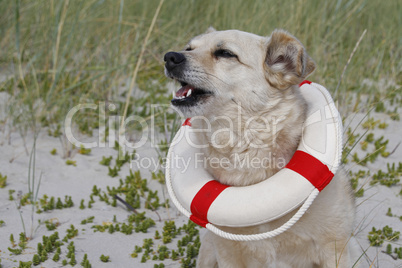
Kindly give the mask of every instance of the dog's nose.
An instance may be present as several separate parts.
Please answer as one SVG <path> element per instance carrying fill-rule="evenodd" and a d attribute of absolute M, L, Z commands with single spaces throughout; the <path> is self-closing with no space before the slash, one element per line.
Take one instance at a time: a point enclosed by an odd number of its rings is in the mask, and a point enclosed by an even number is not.
<path fill-rule="evenodd" d="M 169 52 L 164 55 L 164 60 L 166 63 L 165 65 L 168 70 L 170 70 L 184 63 L 186 59 L 184 55 L 181 53 L 173 52 Z"/>

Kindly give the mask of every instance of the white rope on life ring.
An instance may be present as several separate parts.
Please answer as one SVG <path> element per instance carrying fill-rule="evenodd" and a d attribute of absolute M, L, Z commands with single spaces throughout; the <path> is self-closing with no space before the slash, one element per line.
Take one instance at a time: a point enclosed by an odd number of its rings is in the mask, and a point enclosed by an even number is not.
<path fill-rule="evenodd" d="M 189 141 L 193 141 L 197 138 L 191 130 L 190 119 L 187 119 L 174 138 L 168 153 L 166 165 L 166 185 L 172 201 L 179 211 L 194 222 L 220 236 L 227 239 L 239 241 L 250 241 L 271 238 L 287 230 L 297 222 L 307 210 L 319 193 L 331 180 L 339 167 L 342 151 L 342 121 L 329 92 L 321 85 L 305 80 L 300 86 L 300 91 L 307 103 L 307 119 L 304 123 L 302 139 L 295 154 L 286 166 L 270 178 L 254 185 L 239 187 L 232 187 L 218 183 L 196 160 L 196 155 L 200 150 L 190 145 Z M 215 226 L 243 227 L 256 225 L 272 221 L 283 216 L 297 208 L 300 207 L 296 213 L 283 225 L 271 231 L 263 233 L 249 235 L 233 234 L 224 231 Z M 176 166 L 172 166 L 174 161 L 178 157 L 189 161 L 186 170 Z"/>

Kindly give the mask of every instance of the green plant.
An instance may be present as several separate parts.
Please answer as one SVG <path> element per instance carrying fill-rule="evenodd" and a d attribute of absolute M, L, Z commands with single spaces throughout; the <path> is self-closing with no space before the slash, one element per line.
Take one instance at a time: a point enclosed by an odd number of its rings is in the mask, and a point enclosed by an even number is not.
<path fill-rule="evenodd" d="M 110 165 L 112 158 L 112 156 L 108 157 L 102 156 L 102 160 L 99 162 L 101 165 L 108 166 Z"/>
<path fill-rule="evenodd" d="M 91 216 L 81 221 L 81 225 L 82 223 L 83 225 L 89 223 L 93 223 L 93 221 L 95 217 L 93 216 Z"/>
<path fill-rule="evenodd" d="M 384 241 L 394 241 L 399 239 L 400 233 L 399 231 L 395 231 L 387 225 L 388 226 L 383 227 L 383 229 L 379 229 L 377 230 L 374 226 L 372 229 L 369 233 L 368 237 L 371 246 L 380 246 L 382 245 Z"/>
<path fill-rule="evenodd" d="M 8 250 L 15 255 L 20 255 L 21 254 L 23 250 L 20 248 L 13 249 L 13 248 L 8 247 Z"/>
<path fill-rule="evenodd" d="M 47 230 L 51 231 L 56 229 L 59 225 L 60 227 L 60 222 L 58 220 L 52 219 L 51 220 L 47 220 L 45 221 L 45 225 L 47 229 Z"/>
<path fill-rule="evenodd" d="M 386 249 L 386 253 L 388 254 L 392 254 L 392 248 L 391 244 L 388 244 Z"/>
<path fill-rule="evenodd" d="M 66 242 L 69 240 L 67 239 L 71 239 L 77 236 L 78 234 L 78 228 L 77 230 L 73 224 L 71 224 L 70 227 L 70 229 L 67 229 L 67 233 L 65 237 L 63 239 L 64 242 Z"/>
<path fill-rule="evenodd" d="M 164 184 L 165 182 L 165 174 L 161 171 L 163 170 L 158 170 L 158 172 L 154 173 L 156 172 L 153 172 L 151 173 L 152 177 L 152 179 L 157 180 L 159 183 Z"/>
<path fill-rule="evenodd" d="M 120 171 L 120 169 L 122 166 L 130 161 L 130 154 L 126 151 L 124 155 L 123 155 L 121 151 L 120 152 L 119 150 L 118 155 L 116 159 L 116 166 Z"/>
<path fill-rule="evenodd" d="M 394 252 L 397 256 L 398 259 L 402 259 L 402 247 L 398 247 L 400 248 L 396 248 L 395 247 Z"/>
<path fill-rule="evenodd" d="M 388 124 L 384 122 L 382 123 L 381 123 L 377 126 L 381 129 L 386 129 L 388 126 Z"/>
<path fill-rule="evenodd" d="M 21 232 L 19 236 L 19 241 L 18 245 L 21 249 L 25 249 L 28 242 L 28 239 L 25 233 L 23 232 Z"/>
<path fill-rule="evenodd" d="M 374 118 L 368 118 L 367 121 L 362 124 L 362 127 L 366 129 L 372 130 L 376 128 L 375 127 L 380 123 L 380 120 L 374 120 Z"/>
<path fill-rule="evenodd" d="M 364 194 L 364 188 L 361 188 L 355 192 L 355 196 L 358 197 L 362 197 Z"/>
<path fill-rule="evenodd" d="M 368 134 L 367 135 L 365 141 L 369 143 L 372 143 L 374 140 L 374 133 L 370 133 Z"/>
<path fill-rule="evenodd" d="M 49 254 L 55 251 L 56 249 L 56 252 L 52 259 L 56 262 L 59 260 L 59 256 L 61 252 L 60 248 L 61 244 L 60 240 L 59 239 L 58 232 L 54 233 L 48 237 L 49 236 L 43 236 L 42 239 L 42 243 L 38 243 L 37 248 L 37 253 L 33 256 L 33 260 L 32 261 L 35 266 L 39 265 L 40 263 L 44 262 L 49 258 Z"/>
<path fill-rule="evenodd" d="M 84 200 L 85 199 L 82 199 L 80 205 L 79 209 L 80 208 L 81 209 L 85 209 Z"/>
<path fill-rule="evenodd" d="M 142 252 L 142 247 L 135 245 L 135 247 L 134 251 L 131 255 L 131 257 L 136 258 L 136 257 L 139 255 L 137 254 Z"/>
<path fill-rule="evenodd" d="M 55 209 L 60 209 L 69 208 L 74 206 L 74 202 L 72 201 L 72 197 L 66 195 L 64 199 L 64 204 L 60 197 L 57 198 L 57 201 L 55 201 L 55 197 L 50 197 L 50 198 L 46 195 L 43 196 L 43 197 L 39 199 L 39 203 L 43 211 L 49 211 Z M 40 212 L 39 210 L 38 213 Z"/>
<path fill-rule="evenodd" d="M 81 266 L 83 266 L 85 268 L 91 268 L 91 265 L 88 259 L 87 253 L 86 255 L 85 253 L 82 261 L 81 264 L 80 262 Z"/>
<path fill-rule="evenodd" d="M 392 251 L 392 245 L 390 244 L 388 244 L 386 248 L 386 250 L 387 251 L 383 252 L 391 256 L 394 260 L 401 259 L 402 259 L 402 247 L 397 248 L 396 246 L 394 249 L 394 251 Z"/>
<path fill-rule="evenodd" d="M 10 242 L 12 245 L 12 247 L 15 247 L 16 246 L 15 241 L 13 234 L 10 234 L 10 239 L 9 237 Z"/>
<path fill-rule="evenodd" d="M 57 200 L 56 207 L 58 209 L 62 209 L 64 206 L 59 196 Z"/>
<path fill-rule="evenodd" d="M 110 262 L 110 257 L 108 256 L 106 256 L 102 254 L 100 257 L 100 260 L 103 262 Z"/>
<path fill-rule="evenodd" d="M 118 174 L 119 168 L 116 166 L 113 168 L 108 167 L 109 172 L 108 173 L 109 176 L 114 177 L 118 176 Z"/>
<path fill-rule="evenodd" d="M 158 259 L 162 261 L 168 258 L 169 258 L 169 251 L 167 247 L 165 246 L 160 246 L 157 251 L 158 255 Z"/>
<path fill-rule="evenodd" d="M 374 163 L 375 161 L 380 155 L 385 158 L 389 156 L 389 152 L 386 151 L 387 143 L 388 145 L 389 139 L 384 141 L 384 137 L 382 135 L 379 139 L 374 140 L 374 138 L 370 136 L 370 139 L 368 136 L 365 141 L 365 142 L 369 143 L 373 143 L 373 141 L 374 141 L 375 151 L 371 153 L 367 153 L 365 157 L 363 159 L 359 159 L 359 158 L 356 152 L 353 156 L 353 161 L 360 165 L 365 166 L 366 166 L 368 162 Z"/>
<path fill-rule="evenodd" d="M 141 259 L 141 263 L 145 263 L 148 259 L 150 259 L 149 253 L 144 253 Z"/>
<path fill-rule="evenodd" d="M 71 258 L 74 253 L 75 255 L 75 247 L 74 242 L 70 242 L 67 247 L 68 251 L 67 256 L 66 254 L 67 258 Z"/>
<path fill-rule="evenodd" d="M 87 148 L 86 148 L 82 145 L 81 145 L 79 150 L 78 151 L 79 154 L 85 155 L 89 155 L 91 153 L 91 149 Z"/>
<path fill-rule="evenodd" d="M 162 238 L 163 243 L 165 244 L 171 242 L 172 238 L 175 238 L 177 233 L 176 227 L 174 221 L 165 221 L 163 229 Z"/>
<path fill-rule="evenodd" d="M 386 214 L 387 216 L 392 217 L 393 215 L 391 209 L 392 208 L 388 208 L 388 212 Z"/>
<path fill-rule="evenodd" d="M 41 262 L 45 262 L 48 258 L 48 254 L 47 251 L 42 251 L 42 253 L 40 257 L 41 258 Z"/>
<path fill-rule="evenodd" d="M 69 208 L 74 206 L 74 204 L 72 200 L 72 197 L 70 196 L 65 196 L 65 202 L 63 207 L 65 208 Z"/>
<path fill-rule="evenodd" d="M 375 174 L 374 174 L 371 182 L 369 183 L 372 185 L 379 183 L 388 187 L 394 186 L 400 182 L 400 177 L 402 173 L 402 162 L 399 162 L 397 167 L 394 162 L 393 164 L 387 163 L 387 171 L 385 172 L 381 170 L 380 170 Z"/>
<path fill-rule="evenodd" d="M 176 250 L 172 250 L 171 259 L 173 260 L 177 260 L 179 258 L 179 254 Z"/>
<path fill-rule="evenodd" d="M 13 193 L 16 191 L 11 189 L 8 191 L 9 195 L 9 199 L 7 200 L 13 201 L 14 200 Z"/>
<path fill-rule="evenodd" d="M 161 237 L 158 230 L 155 231 L 154 239 L 160 239 Z"/>
<path fill-rule="evenodd" d="M 60 124 L 57 124 L 55 128 L 53 129 L 51 129 L 51 126 L 48 130 L 48 134 L 49 136 L 57 138 L 61 136 L 62 135 L 61 131 L 61 127 Z"/>
<path fill-rule="evenodd" d="M 76 161 L 70 160 L 72 159 L 67 159 L 65 163 L 67 164 L 65 165 L 71 165 L 76 166 Z"/>
<path fill-rule="evenodd" d="M 55 253 L 52 259 L 54 262 L 58 262 L 60 259 L 60 253 Z"/>
<path fill-rule="evenodd" d="M 366 151 L 368 146 L 368 142 L 366 141 L 362 141 L 360 142 L 361 146 L 361 149 L 364 151 Z"/>
<path fill-rule="evenodd" d="M 75 258 L 75 254 L 73 252 L 71 255 L 69 264 L 72 266 L 76 266 L 75 265 L 77 262 Z"/>
<path fill-rule="evenodd" d="M 32 262 L 30 261 L 25 262 L 21 261 L 19 261 L 19 267 L 17 268 L 31 268 Z"/>
<path fill-rule="evenodd" d="M 388 111 L 387 113 L 390 117 L 392 120 L 396 121 L 400 121 L 400 114 L 397 109 L 397 107 L 395 107 L 393 111 Z"/>
<path fill-rule="evenodd" d="M 5 188 L 5 187 L 7 184 L 7 176 L 5 176 L 0 173 L 0 188 Z"/>
<path fill-rule="evenodd" d="M 364 178 L 370 175 L 370 171 L 360 170 L 354 173 L 351 171 L 349 172 L 351 183 L 352 189 L 355 190 L 356 190 L 359 184 L 359 179 Z"/>

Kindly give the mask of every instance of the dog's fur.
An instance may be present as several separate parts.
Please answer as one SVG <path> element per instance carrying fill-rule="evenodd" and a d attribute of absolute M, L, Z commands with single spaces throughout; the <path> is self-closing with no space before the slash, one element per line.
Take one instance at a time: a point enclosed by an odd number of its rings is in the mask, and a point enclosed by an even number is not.
<path fill-rule="evenodd" d="M 315 64 L 299 40 L 283 30 L 275 30 L 269 38 L 235 30 L 219 31 L 210 28 L 207 32 L 192 39 L 183 52 L 165 55 L 166 66 L 165 71 L 167 76 L 181 82 L 184 87 L 205 93 L 195 97 L 188 103 L 184 100 L 171 101 L 187 117 L 193 117 L 192 127 L 207 130 L 199 132 L 198 137 L 208 146 L 203 150 L 209 159 L 225 159 L 225 166 L 213 165 L 207 161 L 207 169 L 219 182 L 229 185 L 239 186 L 255 184 L 270 177 L 286 164 L 294 154 L 301 137 L 306 105 L 300 94 L 298 85 L 315 69 Z M 351 237 L 354 217 L 354 200 L 346 175 L 339 171 L 329 185 L 321 192 L 307 212 L 291 229 L 271 239 L 253 242 L 239 242 L 227 240 L 208 232 L 202 239 L 198 262 L 199 267 L 352 267 L 353 262 L 348 241 Z M 295 211 L 283 217 L 271 222 L 257 226 L 237 228 L 221 227 L 227 231 L 244 234 L 260 233 L 279 227 L 293 215 Z M 251 165 L 236 166 L 234 161 L 248 158 L 261 159 L 268 157 L 276 164 L 268 168 L 257 168 Z M 205 119 L 196 119 L 202 115 Z"/>

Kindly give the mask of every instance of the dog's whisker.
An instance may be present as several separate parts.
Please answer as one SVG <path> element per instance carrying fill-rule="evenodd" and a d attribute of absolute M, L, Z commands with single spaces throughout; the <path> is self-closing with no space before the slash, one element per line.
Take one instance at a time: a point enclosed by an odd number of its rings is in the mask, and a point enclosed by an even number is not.
<path fill-rule="evenodd" d="M 199 71 L 201 73 L 205 74 L 209 76 L 211 76 L 218 80 L 226 85 L 230 85 L 215 75 L 212 74 L 207 72 Z"/>

